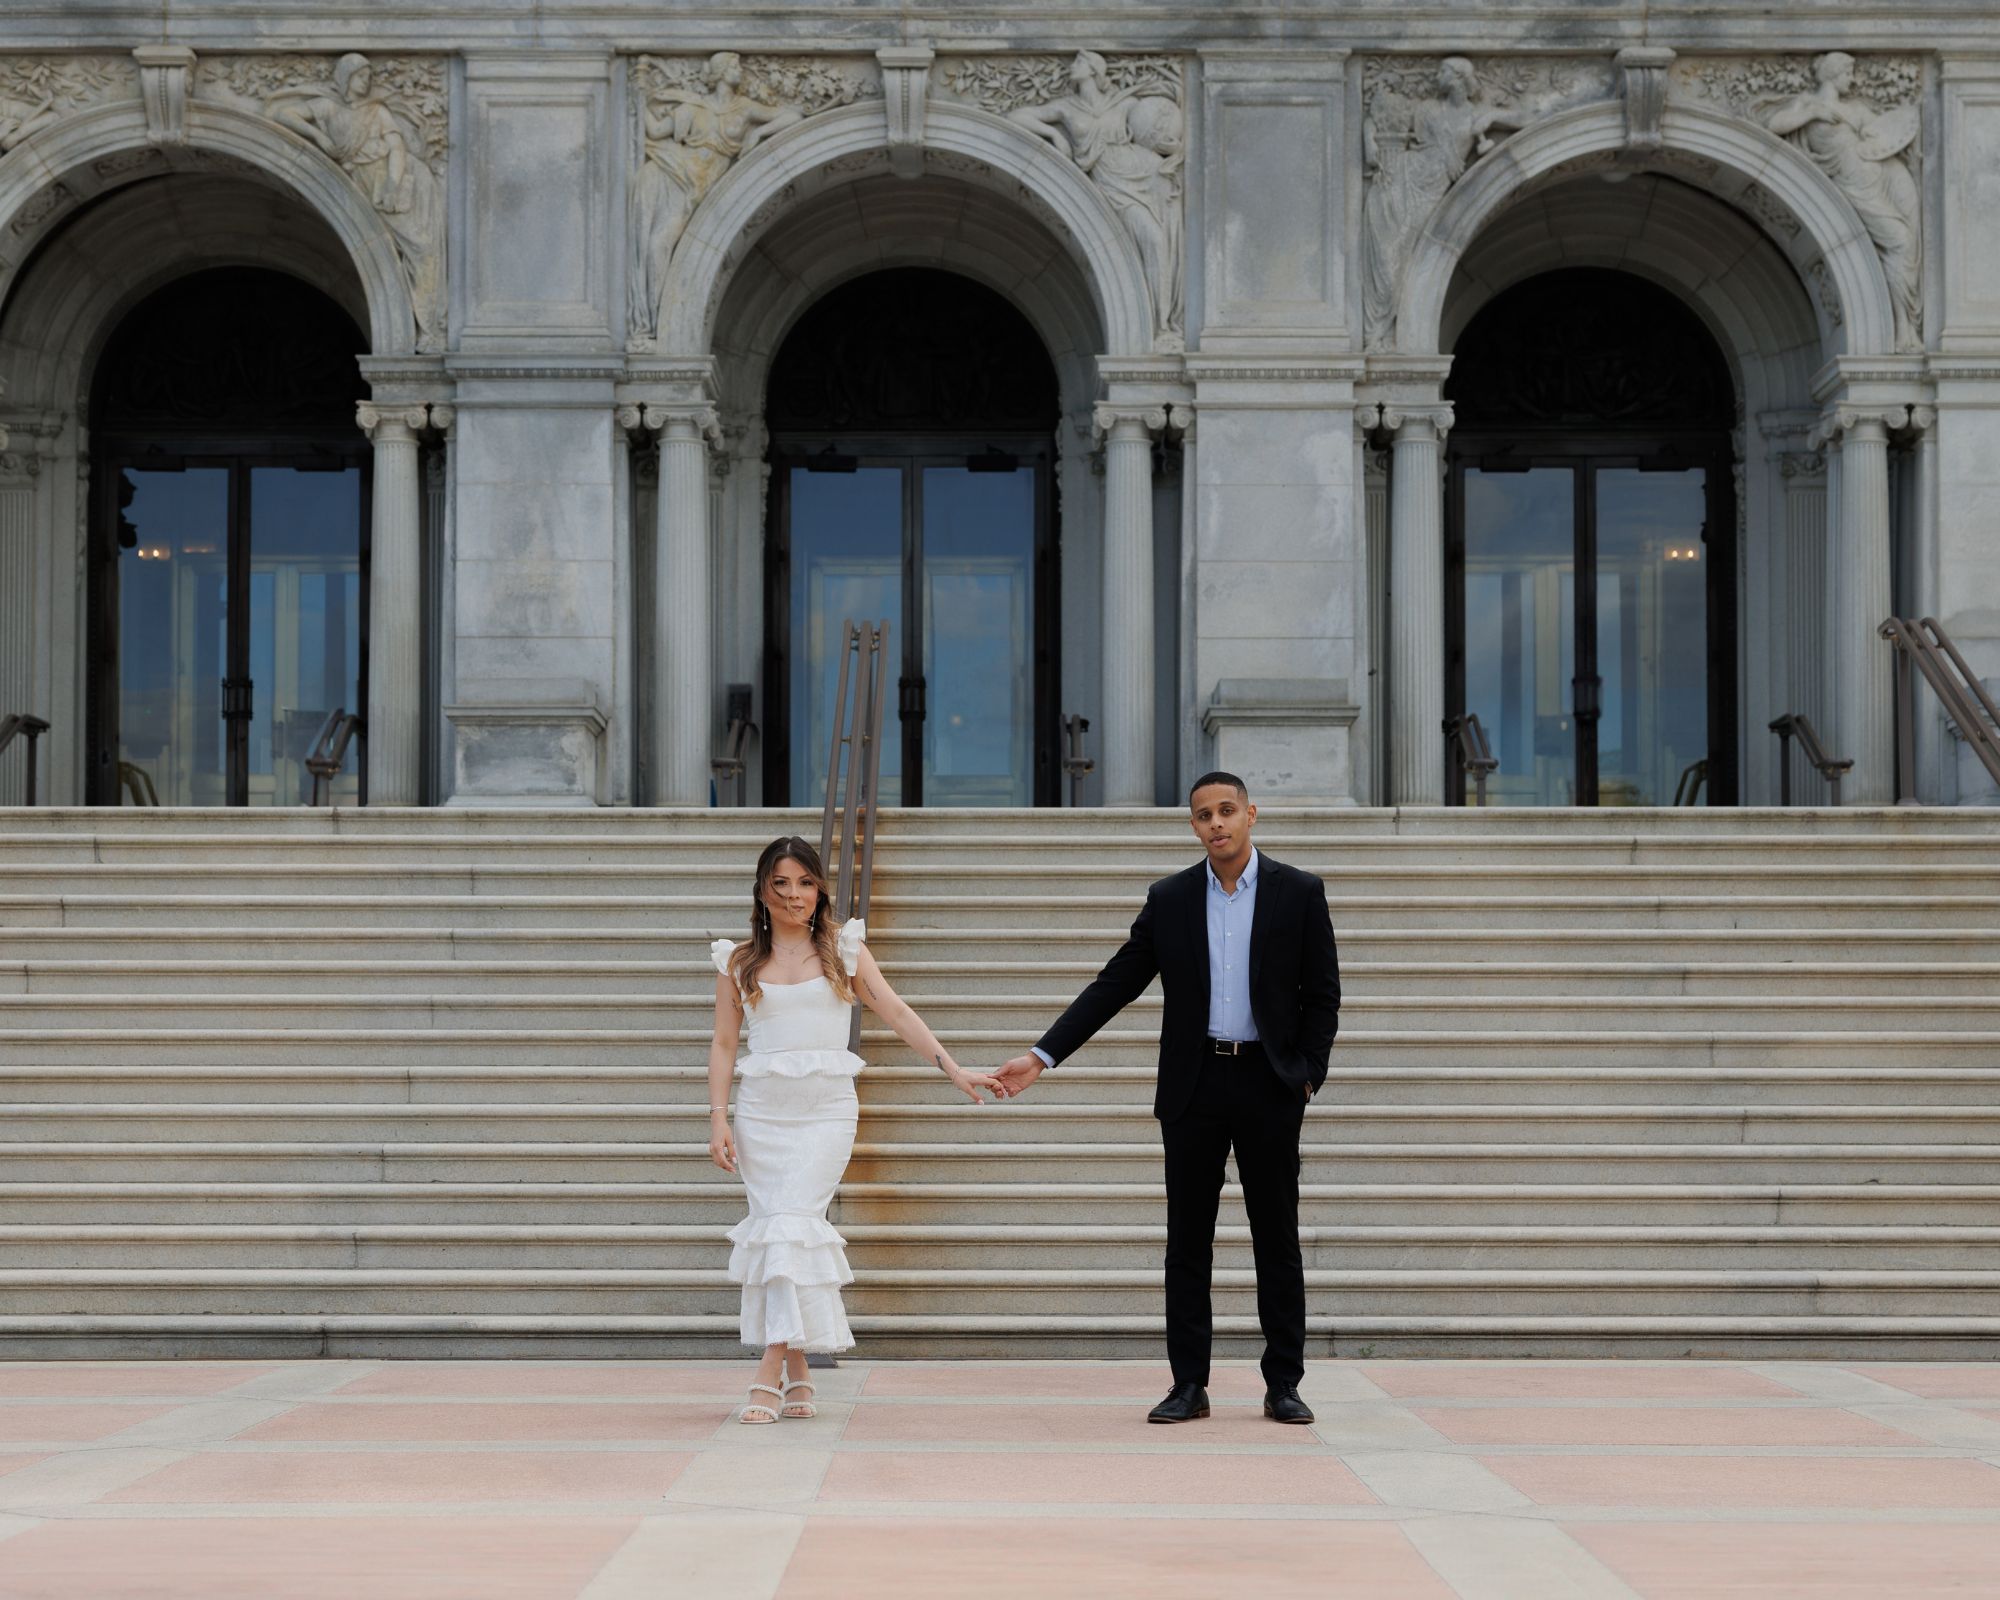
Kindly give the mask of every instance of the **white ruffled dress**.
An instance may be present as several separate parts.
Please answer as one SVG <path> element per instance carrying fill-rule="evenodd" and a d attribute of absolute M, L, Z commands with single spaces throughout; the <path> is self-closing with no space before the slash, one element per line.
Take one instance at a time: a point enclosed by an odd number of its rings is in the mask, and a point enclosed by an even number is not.
<path fill-rule="evenodd" d="M 739 1060 L 733 1134 L 750 1214 L 730 1232 L 729 1278 L 742 1285 L 741 1338 L 755 1350 L 778 1342 L 812 1351 L 842 1351 L 854 1345 L 840 1297 L 840 1286 L 853 1280 L 842 1238 L 827 1220 L 828 1207 L 851 1154 L 859 1113 L 854 1081 L 864 1062 L 846 1048 L 851 1014 L 823 975 L 794 985 L 762 983 L 760 999 L 746 1007 L 747 1051 Z M 845 924 L 838 937 L 839 958 L 850 977 L 856 972 L 866 929 L 858 918 Z M 718 938 L 710 949 L 717 970 L 726 973 L 735 942 Z"/>

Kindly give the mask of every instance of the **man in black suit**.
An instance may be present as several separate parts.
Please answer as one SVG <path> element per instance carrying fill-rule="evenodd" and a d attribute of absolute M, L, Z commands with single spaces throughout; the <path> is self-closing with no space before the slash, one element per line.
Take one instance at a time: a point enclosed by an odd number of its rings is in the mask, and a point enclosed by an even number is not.
<path fill-rule="evenodd" d="M 1174 1387 L 1148 1418 L 1166 1424 L 1206 1417 L 1212 1331 L 1211 1275 L 1214 1235 L 1226 1158 L 1233 1145 L 1252 1236 L 1266 1386 L 1265 1415 L 1283 1423 L 1311 1423 L 1313 1414 L 1296 1392 L 1304 1371 L 1305 1294 L 1298 1226 L 1300 1135 L 1305 1105 L 1326 1079 L 1340 1002 L 1337 955 L 1322 880 L 1264 856 L 1250 842 L 1257 812 L 1240 777 L 1213 771 L 1195 781 L 1190 794 L 1191 823 L 1207 859 L 1152 886 L 1126 943 L 1032 1050 L 998 1069 L 1007 1093 L 1016 1095 L 1086 1042 L 1159 976 L 1165 1000 L 1154 1111 L 1162 1126 L 1169 1211 L 1165 1275 L 1167 1340 Z"/>

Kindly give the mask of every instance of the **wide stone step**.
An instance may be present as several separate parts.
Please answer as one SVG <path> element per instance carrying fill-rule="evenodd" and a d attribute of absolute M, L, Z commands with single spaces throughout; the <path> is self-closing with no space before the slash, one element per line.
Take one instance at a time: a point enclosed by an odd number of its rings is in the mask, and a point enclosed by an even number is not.
<path fill-rule="evenodd" d="M 562 963 L 661 963 L 696 977 L 710 971 L 706 951 L 711 938 L 741 934 L 742 928 L 535 928 L 319 926 L 241 930 L 167 922 L 142 927 L 0 927 L 0 962 L 88 962 L 152 966 L 167 949 L 179 960 L 240 964 L 254 970 L 268 963 L 497 963 L 531 967 Z M 1879 970 L 1887 983 L 1913 964 L 1943 970 L 1957 965 L 2000 966 L 2000 932 L 1969 928 L 1881 929 L 1551 929 L 1529 926 L 1458 929 L 1400 930 L 1342 925 L 1338 935 L 1343 970 L 1351 975 L 1364 962 L 1431 965 L 1454 971 L 1488 963 L 1563 972 L 1574 966 L 1762 964 L 1780 970 L 1815 964 Z M 1114 921 L 1097 928 L 899 928 L 878 923 L 870 932 L 870 945 L 899 986 L 949 972 L 953 983 L 976 979 L 1007 991 L 1026 987 L 1019 974 L 1057 973 L 1052 991 L 1093 974 L 1123 940 L 1127 927 Z"/>
<path fill-rule="evenodd" d="M 244 1224 L 659 1224 L 664 1219 L 727 1228 L 745 1214 L 741 1190 L 717 1182 L 407 1182 L 386 1179 L 372 1182 L 0 1182 L 0 1209 L 17 1222 L 35 1225 Z M 2000 1227 L 2000 1186 L 1939 1184 L 1553 1184 L 1530 1181 L 1496 1184 L 1406 1183 L 1306 1183 L 1301 1188 L 1301 1219 L 1306 1226 L 1482 1226 L 1621 1225 L 1666 1227 Z M 836 1225 L 991 1225 L 997 1215 L 1021 1225 L 1153 1225 L 1163 1217 L 1164 1193 L 1156 1176 L 1142 1182 L 844 1183 L 829 1213 Z M 1225 1183 L 1221 1200 L 1224 1226 L 1243 1223 L 1240 1187 Z"/>
<path fill-rule="evenodd" d="M 230 994 L 328 997 L 455 994 L 514 998 L 604 996 L 649 1000 L 666 992 L 709 1003 L 716 973 L 704 950 L 702 959 L 403 959 L 386 952 L 373 960 L 213 959 L 76 959 L 0 960 L 0 995 L 109 997 L 178 996 L 210 990 Z M 1381 998 L 1701 998 L 1760 998 L 1779 991 L 1791 999 L 1902 997 L 1918 986 L 1925 996 L 1984 999 L 2000 993 L 2000 963 L 1938 962 L 1914 972 L 1907 963 L 1746 962 L 1378 962 L 1350 958 L 1341 960 L 1342 993 L 1349 1004 Z M 1043 1004 L 1063 1004 L 1096 976 L 1097 961 L 992 962 L 901 961 L 877 951 L 896 990 L 920 1010 L 962 1005 L 974 998 L 1014 999 L 1029 990 Z"/>
<path fill-rule="evenodd" d="M 0 1316 L 123 1314 L 309 1314 L 600 1315 L 723 1315 L 738 1308 L 741 1290 L 719 1270 L 390 1269 L 49 1269 L 0 1270 Z M 1307 1268 L 1307 1307 L 1324 1315 L 1707 1315 L 1800 1317 L 1826 1315 L 2000 1316 L 2000 1272 L 1827 1270 L 1651 1271 L 1413 1269 L 1380 1271 Z M 1053 1316 L 1157 1313 L 1162 1293 L 1159 1270 L 1051 1270 L 887 1269 L 858 1276 L 843 1294 L 851 1315 Z M 1219 1267 L 1211 1280 L 1216 1314 L 1242 1316 L 1255 1313 L 1254 1273 Z"/>
<path fill-rule="evenodd" d="M 711 1120 L 705 1106 L 646 1103 L 554 1105 L 526 1102 L 446 1104 L 152 1103 L 20 1104 L 0 1120 L 0 1152 L 35 1143 L 143 1141 L 393 1143 L 547 1142 L 705 1144 Z M 1548 1144 L 1989 1145 L 2000 1160 L 2000 1106 L 1776 1106 L 1572 1105 L 1566 1106 L 1370 1104 L 1338 1098 L 1309 1117 L 1308 1132 L 1315 1145 Z M 1131 1142 L 1157 1149 L 1160 1129 L 1149 1105 L 974 1103 L 962 1098 L 955 1104 L 874 1103 L 861 1108 L 862 1142 L 882 1146 L 960 1142 L 998 1154 L 1016 1145 Z"/>
<path fill-rule="evenodd" d="M 708 1182 L 737 1187 L 708 1157 L 706 1144 L 621 1142 L 511 1142 L 153 1141 L 134 1139 L 0 1143 L 0 1184 L 38 1182 L 496 1182 Z M 2000 1183 L 2000 1144 L 1630 1143 L 1339 1143 L 1314 1137 L 1302 1147 L 1301 1179 L 1310 1182 L 1604 1183 Z M 853 1183 L 1157 1182 L 1162 1157 L 1156 1139 L 1088 1143 L 857 1143 L 847 1174 Z"/>
<path fill-rule="evenodd" d="M 0 1067 L 0 1104 L 143 1104 L 176 1105 L 324 1103 L 350 1105 L 531 1103 L 543 1106 L 618 1104 L 707 1107 L 706 1066 L 453 1064 L 411 1060 L 400 1063 L 105 1065 L 24 1062 Z M 1638 1104 L 1680 1106 L 2000 1106 L 2000 1067 L 1659 1066 L 1358 1066 L 1340 1058 L 1318 1104 L 1323 1108 L 1359 1103 L 1408 1105 L 1469 1104 L 1538 1107 Z M 1153 1066 L 1106 1066 L 1074 1061 L 1039 1078 L 1029 1097 L 1011 1103 L 1008 1114 L 1035 1107 L 1108 1104 L 1152 1106 L 1158 1074 Z M 863 1106 L 963 1106 L 965 1098 L 932 1067 L 873 1064 L 856 1083 Z"/>
<path fill-rule="evenodd" d="M 521 1029 L 684 1030 L 713 1025 L 714 993 L 583 995 L 524 993 L 232 993 L 209 990 L 175 994 L 0 994 L 0 1036 L 90 1025 L 114 1029 L 511 1030 Z M 2000 1033 L 2000 990 L 1988 994 L 1764 995 L 1344 995 L 1340 1022 L 1355 1031 L 1593 1031 L 1613 1028 L 1670 1032 L 1749 1031 Z M 941 1037 L 989 1031 L 1032 1040 L 1061 1012 L 1062 995 L 923 995 L 920 1012 Z M 1158 1026 L 1163 1003 L 1155 990 L 1133 1001 L 1118 1018 L 1123 1031 Z"/>
<path fill-rule="evenodd" d="M 705 1224 L 596 1226 L 564 1224 L 187 1225 L 0 1226 L 0 1271 L 52 1269 L 392 1269 L 713 1270 L 728 1260 L 727 1225 Z M 1426 1270 L 1948 1270 L 1991 1267 L 2000 1228 L 1879 1227 L 1871 1228 L 1573 1226 L 1305 1226 L 1299 1232 L 1305 1266 L 1339 1271 Z M 1165 1225 L 846 1224 L 849 1265 L 862 1277 L 890 1270 L 1157 1271 L 1167 1239 Z M 1217 1228 L 1215 1264 L 1238 1271 L 1253 1267 L 1250 1229 L 1239 1222 Z"/>

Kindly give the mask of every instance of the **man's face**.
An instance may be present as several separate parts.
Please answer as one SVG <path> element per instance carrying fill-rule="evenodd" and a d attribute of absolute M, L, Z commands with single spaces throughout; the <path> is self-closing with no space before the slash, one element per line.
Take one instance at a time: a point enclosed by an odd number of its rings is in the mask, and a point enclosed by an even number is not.
<path fill-rule="evenodd" d="M 1215 784 L 1196 790 L 1190 800 L 1191 826 L 1212 861 L 1231 861 L 1247 853 L 1257 810 L 1236 788 L 1223 784 Z"/>

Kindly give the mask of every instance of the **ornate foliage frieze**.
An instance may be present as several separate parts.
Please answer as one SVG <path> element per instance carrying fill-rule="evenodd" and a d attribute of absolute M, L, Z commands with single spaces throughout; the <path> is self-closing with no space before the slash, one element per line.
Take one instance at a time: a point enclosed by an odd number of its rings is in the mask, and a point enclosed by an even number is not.
<path fill-rule="evenodd" d="M 1154 55 L 1110 56 L 1082 50 L 1072 56 L 988 55 L 948 59 L 935 68 L 938 97 L 977 105 L 1030 131 L 1083 170 L 1118 215 L 1136 245 L 1151 293 L 1157 341 L 1164 347 L 1178 348 L 1183 338 L 1183 290 L 1185 151 L 1184 73 L 1177 57 Z"/>
<path fill-rule="evenodd" d="M 1567 106 L 1607 97 L 1613 90 L 1613 69 L 1609 59 L 1555 58 L 1474 61 L 1461 55 L 1442 58 L 1375 58 L 1363 65 L 1363 299 L 1365 344 L 1378 349 L 1391 343 L 1402 274 L 1419 231 L 1469 164 L 1520 127 Z"/>
<path fill-rule="evenodd" d="M 107 100 L 138 97 L 138 67 L 129 56 L 81 55 L 77 56 L 25 56 L 0 58 L 0 152 L 9 151 L 26 139 L 78 111 Z"/>
<path fill-rule="evenodd" d="M 655 341 L 667 268 L 694 210 L 731 166 L 768 137 L 819 112 L 883 94 L 880 69 L 873 61 L 830 61 L 816 57 L 748 56 L 719 51 L 705 59 L 638 56 L 629 67 L 634 123 L 633 171 L 629 194 L 631 258 L 628 276 L 630 341 L 635 348 L 650 348 Z"/>
<path fill-rule="evenodd" d="M 351 53 L 336 57 L 317 55 L 250 55 L 203 57 L 196 71 L 194 96 L 259 114 L 310 143 L 342 168 L 386 224 L 411 294 L 420 353 L 445 347 L 445 219 L 444 178 L 448 136 L 446 77 L 442 57 L 372 57 Z"/>

